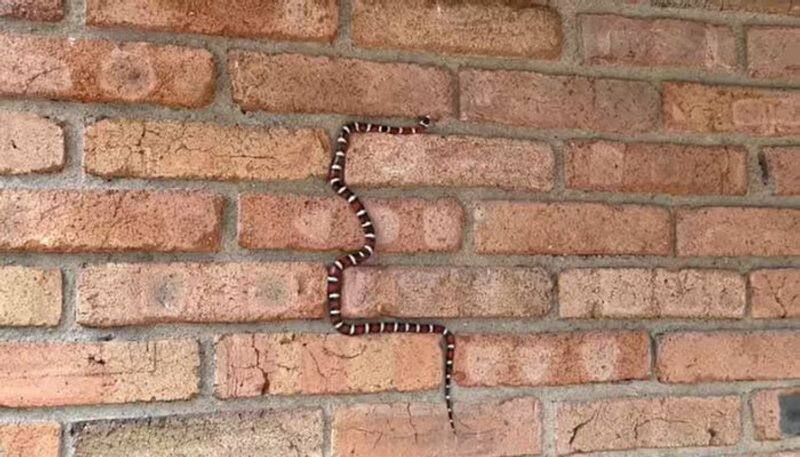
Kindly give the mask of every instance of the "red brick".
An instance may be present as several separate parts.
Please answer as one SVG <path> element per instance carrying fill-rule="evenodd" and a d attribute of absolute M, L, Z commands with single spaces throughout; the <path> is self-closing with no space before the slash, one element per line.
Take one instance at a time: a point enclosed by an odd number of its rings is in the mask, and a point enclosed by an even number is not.
<path fill-rule="evenodd" d="M 53 22 L 61 20 L 64 15 L 63 0 L 3 0 L 0 4 L 0 17 L 7 17 L 23 19 L 34 21 L 42 21 Z"/>
<path fill-rule="evenodd" d="M 58 457 L 60 453 L 60 424 L 53 422 L 44 423 L 12 424 L 0 424 L 0 455 L 7 457 Z"/>
<path fill-rule="evenodd" d="M 388 391 L 412 391 L 436 388 L 442 381 L 442 358 L 438 335 L 378 335 L 370 337 L 354 338 L 333 334 L 242 334 L 225 336 L 216 344 L 217 357 L 215 379 L 216 395 L 221 398 L 250 397 L 265 395 L 326 394 L 370 393 Z M 409 360 L 413 360 L 414 370 L 409 369 Z"/>
<path fill-rule="evenodd" d="M 539 268 L 453 267 L 363 267 L 346 270 L 343 293 L 343 313 L 347 316 L 370 317 L 385 316 L 408 317 L 541 317 L 549 311 L 553 285 L 547 272 Z"/>
<path fill-rule="evenodd" d="M 458 433 L 453 434 L 449 428 L 445 409 L 441 404 L 421 403 L 359 404 L 334 408 L 332 430 L 332 455 L 358 457 L 376 456 L 387 457 L 459 457 L 469 455 L 479 455 L 483 457 L 497 457 L 540 454 L 541 450 L 540 434 L 541 426 L 540 404 L 531 396 L 501 400 L 489 400 L 471 403 L 455 402 L 454 411 Z"/>
<path fill-rule="evenodd" d="M 414 0 L 399 2 L 385 0 L 381 1 L 359 0 L 355 2 L 353 17 L 353 39 L 356 44 L 364 47 L 395 48 L 435 52 L 542 59 L 555 59 L 560 55 L 563 41 L 561 19 L 555 10 L 528 2 L 505 1 L 480 3 L 450 2 L 435 3 L 422 0 Z"/>
<path fill-rule="evenodd" d="M 772 390 L 763 390 L 752 393 L 750 405 L 752 410 L 752 418 L 756 439 L 762 441 L 774 441 L 783 439 L 780 423 L 781 422 L 780 397 L 786 395 L 796 395 L 800 394 L 800 389 L 776 389 Z"/>
<path fill-rule="evenodd" d="M 77 343 L 43 342 L 4 342 L 0 344 L 0 407 L 30 407 L 118 403 L 188 399 L 197 394 L 199 358 L 198 346 L 194 340 L 164 340 L 147 342 L 128 342 L 124 341 Z"/>
<path fill-rule="evenodd" d="M 641 332 L 569 332 L 571 333 L 512 335 L 458 335 L 454 377 L 460 386 L 475 387 L 561 385 L 621 381 L 646 378 L 650 370 L 650 347 L 648 334 Z"/>
<path fill-rule="evenodd" d="M 290 249 L 313 250 L 356 249 L 363 245 L 363 235 L 357 219 L 344 200 L 336 197 L 317 197 L 245 194 L 240 197 L 239 232 L 239 242 L 244 247 L 252 249 Z M 445 198 L 434 200 L 413 199 L 369 200 L 363 201 L 373 219 L 377 234 L 377 250 L 385 252 L 425 252 L 454 251 L 460 249 L 465 218 L 463 209 L 456 200 Z"/>
<path fill-rule="evenodd" d="M 666 83 L 663 89 L 664 106 L 663 116 L 666 129 L 675 132 L 716 133 L 742 133 L 763 136 L 790 135 L 800 133 L 800 124 L 796 120 L 800 107 L 800 91 L 733 86 L 717 86 L 692 83 Z"/>
<path fill-rule="evenodd" d="M 551 148 L 545 143 L 505 139 L 495 139 L 461 136 L 444 137 L 432 135 L 392 135 L 371 134 L 353 136 L 347 158 L 347 172 L 348 182 L 362 186 L 440 186 L 455 187 L 459 186 L 499 188 L 513 190 L 547 191 L 552 188 L 554 177 L 554 162 Z"/>
<path fill-rule="evenodd" d="M 354 59 L 294 54 L 280 54 L 270 55 L 244 51 L 234 51 L 229 54 L 228 66 L 231 76 L 234 101 L 246 110 L 263 110 L 273 112 L 298 113 L 337 113 L 368 116 L 416 116 L 426 114 L 437 118 L 452 113 L 452 81 L 448 73 L 438 68 L 401 63 L 382 63 Z"/>
<path fill-rule="evenodd" d="M 750 273 L 750 278 L 752 310 L 753 318 L 789 318 L 800 317 L 800 270 L 784 269 L 772 269 L 770 270 L 758 270 Z"/>
<path fill-rule="evenodd" d="M 800 15 L 800 6 L 793 0 L 707 0 L 697 1 L 675 0 L 650 0 L 655 6 L 681 8 L 703 8 L 715 11 L 738 11 L 758 13 L 793 15 L 795 16 Z"/>
<path fill-rule="evenodd" d="M 262 1 L 236 0 L 221 2 L 212 0 L 194 1 L 190 3 L 150 0 L 88 0 L 86 6 L 86 23 L 93 26 L 114 27 L 132 27 L 156 31 L 197 33 L 216 35 L 265 38 L 281 40 L 309 40 L 330 42 L 335 38 L 338 21 L 338 2 L 334 0 L 307 2 L 296 0 L 274 0 Z"/>
<path fill-rule="evenodd" d="M 669 144 L 643 143 L 626 143 L 606 141 L 573 141 L 568 144 L 565 168 L 566 187 L 590 191 L 648 193 L 664 193 L 674 195 L 744 195 L 747 190 L 747 175 L 746 152 L 743 148 L 727 147 L 711 147 Z"/>
<path fill-rule="evenodd" d="M 9 265 L 0 267 L 0 326 L 57 326 L 61 317 L 62 295 L 62 277 L 59 269 L 43 269 L 30 267 Z"/>
<path fill-rule="evenodd" d="M 236 457 L 247 456 L 295 456 L 322 457 L 323 439 L 323 415 L 320 409 L 284 409 L 201 415 L 158 417 L 81 422 L 73 425 L 70 432 L 74 437 L 75 457 L 124 457 L 137 456 L 160 457 L 193 456 Z"/>
<path fill-rule="evenodd" d="M 776 195 L 800 195 L 800 148 L 794 147 L 777 147 L 765 149 L 764 153 L 769 177 L 774 184 Z"/>
<path fill-rule="evenodd" d="M 697 68 L 716 72 L 731 73 L 736 70 L 736 38 L 729 27 L 700 22 L 671 19 L 641 19 L 610 15 L 580 15 L 580 21 L 583 57 L 587 64 L 621 67 L 629 66 L 652 67 L 659 66 Z"/>
<path fill-rule="evenodd" d="M 18 174 L 51 172 L 61 169 L 64 164 L 64 134 L 60 126 L 54 122 L 39 116 L 23 113 L 0 112 L 0 124 L 3 128 L 0 132 L 0 174 Z"/>
<path fill-rule="evenodd" d="M 739 440 L 741 433 L 741 406 L 739 397 L 729 396 L 725 397 L 675 397 L 625 398 L 585 402 L 563 403 L 558 406 L 557 447 L 559 455 L 643 448 L 711 447 L 735 445 Z"/>
<path fill-rule="evenodd" d="M 240 180 L 297 180 L 324 175 L 329 161 L 329 143 L 325 132 L 318 129 L 290 130 L 277 128 L 269 129 L 187 122 L 124 120 L 105 120 L 88 127 L 84 136 L 85 150 L 84 166 L 87 172 L 108 177 L 123 177 Z"/>
<path fill-rule="evenodd" d="M 63 252 L 113 252 L 138 250 L 172 252 L 178 251 L 207 252 L 216 250 L 219 246 L 222 199 L 209 194 L 185 192 L 39 190 L 0 190 L 0 250 L 14 251 Z"/>
<path fill-rule="evenodd" d="M 748 71 L 750 76 L 756 78 L 791 78 L 800 76 L 800 67 L 797 63 L 800 58 L 800 28 L 754 27 L 747 30 L 747 43 Z"/>
<path fill-rule="evenodd" d="M 321 264 L 274 262 L 270 263 L 234 263 L 108 264 L 89 266 L 82 270 L 78 286 L 77 319 L 80 324 L 100 327 L 126 325 L 141 325 L 180 322 L 202 323 L 223 322 L 253 322 L 292 319 L 311 319 L 323 317 L 325 274 Z"/>
<path fill-rule="evenodd" d="M 790 379 L 800 378 L 800 360 L 796 356 L 800 348 L 800 333 L 788 331 L 753 331 L 739 332 L 729 331 L 704 333 L 698 332 L 679 332 L 665 335 L 659 339 L 656 359 L 659 379 L 663 382 L 678 383 L 748 381 Z"/>
<path fill-rule="evenodd" d="M 461 102 L 461 120 L 472 122 L 491 122 L 546 129 L 572 129 L 614 132 L 641 132 L 653 130 L 657 126 L 660 101 L 659 95 L 653 86 L 646 82 L 593 78 L 577 76 L 557 76 L 530 72 L 508 71 L 465 70 L 460 72 Z"/>
<path fill-rule="evenodd" d="M 628 268 L 598 268 L 594 269 L 573 269 L 562 272 L 559 277 L 559 293 L 560 317 L 566 318 L 744 318 L 746 302 L 746 290 L 744 278 L 734 271 L 690 269 L 675 271 L 660 269 Z"/>
<path fill-rule="evenodd" d="M 676 219 L 677 254 L 681 256 L 767 256 L 796 255 L 800 254 L 800 232 L 796 229 L 800 221 L 800 210 L 790 209 L 762 208 L 713 207 L 709 208 L 678 210 Z"/>
<path fill-rule="evenodd" d="M 211 100 L 214 89 L 215 73 L 212 55 L 204 50 L 167 45 L 163 46 L 146 43 L 117 43 L 100 40 L 80 40 L 50 37 L 0 34 L 0 95 L 19 96 L 91 102 L 153 103 L 174 107 L 199 107 L 207 105 Z"/>
<path fill-rule="evenodd" d="M 478 203 L 474 212 L 475 226 L 475 245 L 478 253 L 489 254 L 572 254 L 576 255 L 599 254 L 609 255 L 618 254 L 646 254 L 665 255 L 670 252 L 670 228 L 669 213 L 662 208 L 630 205 L 610 205 L 591 203 L 545 203 L 489 201 Z"/>

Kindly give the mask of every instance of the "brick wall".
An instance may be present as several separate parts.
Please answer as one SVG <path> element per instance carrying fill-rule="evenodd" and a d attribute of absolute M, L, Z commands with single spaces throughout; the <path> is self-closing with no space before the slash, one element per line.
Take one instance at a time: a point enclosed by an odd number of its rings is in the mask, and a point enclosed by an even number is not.
<path fill-rule="evenodd" d="M 0 0 L 0 455 L 9 457 L 170 456 L 555 456 L 594 452 L 609 456 L 800 457 L 800 442 L 781 425 L 783 398 L 800 393 L 800 5 L 794 0 L 557 0 L 544 1 L 348 0 L 183 1 L 149 0 Z M 379 257 L 347 273 L 343 311 L 347 316 L 428 318 L 445 323 L 458 334 L 454 394 L 459 435 L 450 435 L 441 394 L 442 361 L 437 339 L 429 335 L 338 336 L 324 318 L 324 262 L 359 242 L 356 220 L 322 182 L 337 126 L 352 119 L 405 124 L 421 113 L 437 118 L 434 136 L 357 135 L 353 139 L 347 176 L 375 217 Z"/>

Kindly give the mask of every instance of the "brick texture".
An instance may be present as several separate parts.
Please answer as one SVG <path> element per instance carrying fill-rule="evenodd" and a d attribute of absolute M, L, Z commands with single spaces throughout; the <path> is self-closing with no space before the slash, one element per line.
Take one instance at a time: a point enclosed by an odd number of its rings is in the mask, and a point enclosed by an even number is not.
<path fill-rule="evenodd" d="M 329 154 L 328 140 L 323 131 L 309 129 L 303 130 L 267 129 L 186 122 L 168 122 L 129 120 L 106 120 L 88 127 L 84 136 L 85 152 L 84 166 L 89 173 L 109 177 L 124 177 L 237 180 L 297 180 L 321 176 L 325 172 Z"/>
<path fill-rule="evenodd" d="M 0 131 L 0 174 L 13 174 L 40 173 L 56 171 L 62 168 L 64 164 L 64 135 L 62 129 L 57 123 L 39 116 L 22 113 L 0 112 L 0 123 L 3 127 Z"/>
<path fill-rule="evenodd" d="M 0 326 L 54 326 L 58 324 L 61 316 L 62 296 L 62 277 L 59 269 L 46 269 L 18 266 L 2 266 L 0 270 Z"/>
<path fill-rule="evenodd" d="M 800 390 L 796 389 L 775 389 L 771 390 L 762 390 L 752 394 L 750 404 L 755 435 L 757 440 L 764 441 L 775 441 L 780 440 L 784 437 L 781 428 L 781 424 L 780 397 L 784 395 L 796 395 L 800 394 Z"/>
<path fill-rule="evenodd" d="M 800 15 L 800 6 L 792 0 L 707 0 L 697 1 L 675 0 L 649 0 L 656 6 L 682 8 L 703 8 L 715 11 L 737 11 L 759 13 L 791 15 L 797 16 Z"/>
<path fill-rule="evenodd" d="M 63 0 L 3 0 L 0 4 L 0 17 L 7 17 L 23 19 L 34 21 L 44 21 L 51 22 L 58 21 L 63 18 L 64 14 L 63 5 Z"/>
<path fill-rule="evenodd" d="M 140 401 L 159 401 L 187 399 L 195 395 L 198 389 L 199 352 L 196 342 L 191 340 L 164 340 L 147 342 L 128 342 L 122 341 L 91 343 L 27 342 L 0 342 L 0 405 L 7 407 L 26 407 L 122 403 Z"/>
<path fill-rule="evenodd" d="M 752 314 L 754 318 L 789 318 L 800 317 L 800 270 L 786 269 L 772 269 L 770 270 L 758 270 L 750 273 L 749 278 L 751 290 Z"/>
<path fill-rule="evenodd" d="M 766 162 L 768 175 L 774 184 L 776 195 L 800 195 L 800 148 L 794 147 L 777 147 L 775 148 L 766 148 L 764 152 L 764 158 Z"/>
<path fill-rule="evenodd" d="M 748 29 L 747 36 L 748 69 L 750 76 L 758 78 L 795 78 L 800 76 L 800 67 L 797 63 L 800 52 L 800 28 L 769 28 L 755 27 Z"/>
<path fill-rule="evenodd" d="M 47 422 L 45 423 L 15 424 L 0 424 L 0 455 L 7 457 L 58 457 L 60 453 L 60 424 Z"/>

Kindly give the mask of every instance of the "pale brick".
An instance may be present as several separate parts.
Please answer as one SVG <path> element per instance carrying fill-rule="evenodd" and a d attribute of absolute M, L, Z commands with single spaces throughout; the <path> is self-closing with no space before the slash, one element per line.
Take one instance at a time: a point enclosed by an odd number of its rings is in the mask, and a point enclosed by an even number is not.
<path fill-rule="evenodd" d="M 796 389 L 776 389 L 774 390 L 764 390 L 758 391 L 752 394 L 750 403 L 753 423 L 756 439 L 762 441 L 776 441 L 784 438 L 781 428 L 781 421 L 780 398 L 785 395 L 800 395 L 800 390 Z"/>
<path fill-rule="evenodd" d="M 7 457 L 60 457 L 60 424 L 52 422 L 45 423 L 7 424 L 0 424 L 0 455 Z"/>
<path fill-rule="evenodd" d="M 0 270 L 0 326 L 57 326 L 61 317 L 62 299 L 62 277 L 59 269 L 44 269 L 20 266 L 2 266 Z"/>
<path fill-rule="evenodd" d="M 791 318 L 800 317 L 800 270 L 786 269 L 771 269 L 769 270 L 758 270 L 750 273 L 750 278 L 752 310 L 753 318 Z"/>
<path fill-rule="evenodd" d="M 52 172 L 61 169 L 64 164 L 64 133 L 58 124 L 45 118 L 30 114 L 6 112 L 0 111 L 0 169 L 0 174 L 16 174 Z"/>

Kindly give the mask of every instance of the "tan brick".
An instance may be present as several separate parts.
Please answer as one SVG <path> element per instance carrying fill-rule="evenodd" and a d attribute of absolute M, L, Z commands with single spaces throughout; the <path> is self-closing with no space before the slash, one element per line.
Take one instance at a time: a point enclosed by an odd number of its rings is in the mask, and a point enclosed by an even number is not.
<path fill-rule="evenodd" d="M 60 453 L 60 424 L 53 422 L 43 423 L 11 424 L 0 424 L 0 455 L 7 457 L 58 457 Z"/>
<path fill-rule="evenodd" d="M 354 59 L 294 54 L 282 54 L 270 55 L 246 51 L 234 51 L 229 54 L 228 66 L 231 76 L 234 101 L 246 110 L 263 110 L 273 112 L 300 113 L 335 113 L 370 116 L 416 116 L 426 114 L 437 118 L 452 113 L 452 81 L 448 73 L 438 68 L 401 63 L 382 63 Z"/>
<path fill-rule="evenodd" d="M 123 341 L 76 343 L 46 342 L 0 342 L 0 407 L 41 407 L 74 405 L 123 403 L 141 401 L 160 401 L 189 399 L 198 392 L 199 348 L 194 340 L 164 340 L 147 342 L 129 342 Z"/>
<path fill-rule="evenodd" d="M 63 0 L 3 0 L 0 4 L 0 17 L 7 17 L 23 19 L 34 21 L 44 21 L 53 22 L 61 20 L 64 15 Z"/>
<path fill-rule="evenodd" d="M 715 11 L 738 11 L 758 13 L 793 15 L 795 16 L 800 15 L 800 6 L 793 0 L 707 0 L 697 1 L 675 0 L 650 0 L 654 6 L 678 8 L 703 8 Z"/>
<path fill-rule="evenodd" d="M 343 313 L 348 316 L 369 317 L 385 316 L 408 317 L 540 317 L 546 314 L 550 307 L 553 285 L 547 272 L 539 268 L 453 267 L 363 267 L 346 270 L 343 294 Z"/>
<path fill-rule="evenodd" d="M 176 251 L 210 252 L 218 248 L 220 236 L 220 222 L 223 204 L 221 198 L 209 194 L 188 192 L 114 191 L 66 190 L 12 190 L 0 191 L 0 250 L 54 252 L 81 252 L 86 251 L 109 252 L 140 250 L 169 252 Z"/>
<path fill-rule="evenodd" d="M 738 396 L 722 397 L 675 397 L 625 398 L 585 402 L 563 403 L 558 406 L 557 433 L 557 447 L 559 455 L 643 448 L 712 447 L 735 445 L 739 440 L 741 433 L 741 405 Z"/>
<path fill-rule="evenodd" d="M 756 318 L 789 318 L 800 317 L 800 270 L 786 269 L 770 269 L 768 270 L 759 270 L 751 272 L 749 277 L 751 290 L 752 316 Z"/>
<path fill-rule="evenodd" d="M 680 332 L 663 335 L 659 340 L 656 359 L 659 379 L 663 382 L 675 383 L 720 382 L 791 379 L 800 378 L 800 360 L 796 356 L 800 348 L 800 333 L 788 331 L 721 331 L 708 333 L 696 332 Z"/>
<path fill-rule="evenodd" d="M 117 43 L 100 40 L 80 40 L 50 37 L 0 34 L 0 95 L 20 96 L 93 102 L 153 103 L 174 107 L 200 107 L 208 104 L 213 96 L 215 75 L 213 58 L 209 51 L 168 45 L 163 46 L 146 43 Z"/>
<path fill-rule="evenodd" d="M 679 210 L 676 215 L 677 254 L 681 256 L 767 256 L 796 255 L 800 254 L 800 232 L 796 229 L 800 221 L 800 210 L 767 208 L 712 207 L 708 208 Z"/>
<path fill-rule="evenodd" d="M 274 262 L 270 263 L 232 263 L 108 264 L 89 266 L 81 271 L 78 287 L 77 321 L 84 325 L 103 327 L 123 325 L 139 325 L 182 322 L 200 323 L 223 322 L 253 322 L 289 319 L 312 319 L 322 317 L 325 303 L 325 275 L 323 266 L 309 263 Z"/>
<path fill-rule="evenodd" d="M 648 335 L 643 332 L 569 332 L 571 333 L 512 335 L 459 335 L 455 361 L 455 379 L 460 386 L 475 387 L 561 385 L 621 381 L 646 378 L 649 374 L 650 348 Z"/>
<path fill-rule="evenodd" d="M 138 456 L 159 457 L 192 456 L 236 457 L 245 456 L 295 456 L 323 457 L 323 413 L 317 409 L 294 409 L 289 410 L 269 410 L 208 415 L 180 416 L 81 422 L 72 426 L 71 433 L 75 438 L 75 457 L 121 457 Z"/>
<path fill-rule="evenodd" d="M 0 174 L 18 174 L 51 172 L 61 169 L 64 164 L 64 134 L 60 126 L 54 122 L 39 116 L 24 113 L 0 112 L 0 123 L 3 127 L 0 131 Z"/>
<path fill-rule="evenodd" d="M 514 190 L 547 191 L 552 188 L 554 177 L 554 161 L 551 148 L 546 143 L 504 139 L 495 139 L 463 136 L 409 135 L 392 135 L 371 134 L 367 135 L 354 135 L 347 156 L 347 177 L 349 183 L 361 186 L 441 186 L 454 187 L 458 186 L 487 187 Z"/>
<path fill-rule="evenodd" d="M 741 455 L 741 454 L 726 456 L 729 457 L 800 457 L 800 451 L 790 451 L 786 452 L 770 454 L 747 454 Z"/>
<path fill-rule="evenodd" d="M 571 129 L 614 132 L 643 132 L 656 128 L 660 103 L 659 95 L 653 86 L 646 82 L 591 78 L 576 76 L 558 76 L 522 71 L 499 71 L 465 70 L 460 72 L 461 102 L 461 121 L 478 122 L 491 122 L 546 129 Z"/>
<path fill-rule="evenodd" d="M 762 441 L 774 441 L 783 439 L 780 423 L 781 419 L 780 403 L 780 397 L 787 395 L 796 395 L 800 394 L 800 389 L 776 389 L 772 390 L 761 390 L 752 394 L 750 404 L 752 412 L 752 418 L 756 439 Z"/>
<path fill-rule="evenodd" d="M 800 28 L 762 27 L 754 27 L 747 30 L 747 43 L 748 71 L 750 76 L 756 78 L 792 78 L 800 76 L 800 66 L 796 65 L 800 57 Z"/>
<path fill-rule="evenodd" d="M 565 171 L 566 186 L 570 188 L 591 191 L 650 193 L 664 193 L 674 195 L 744 195 L 747 190 L 747 153 L 742 147 L 716 147 L 647 143 L 626 143 L 606 141 L 573 141 L 567 145 Z"/>
<path fill-rule="evenodd" d="M 373 337 L 354 338 L 333 334 L 241 334 L 225 336 L 217 343 L 215 383 L 216 395 L 221 398 L 246 397 L 269 395 L 369 393 L 387 391 L 413 391 L 436 388 L 442 381 L 442 358 L 438 335 L 377 335 Z M 409 370 L 409 360 L 413 360 L 414 370 Z"/>
<path fill-rule="evenodd" d="M 239 242 L 244 247 L 252 249 L 293 249 L 312 250 L 355 249 L 363 245 L 363 234 L 358 220 L 344 200 L 336 197 L 318 197 L 245 194 L 240 197 L 239 230 Z M 377 234 L 377 250 L 384 252 L 423 252 L 454 251 L 460 249 L 465 218 L 463 208 L 456 200 L 445 198 L 434 200 L 410 199 L 374 200 L 363 201 L 372 218 Z"/>
<path fill-rule="evenodd" d="M 630 205 L 611 205 L 592 203 L 551 203 L 487 201 L 477 203 L 474 213 L 475 225 L 475 245 L 477 252 L 485 254 L 573 254 L 577 255 L 592 254 L 646 254 L 665 255 L 670 252 L 670 228 L 669 213 L 662 208 Z"/>
<path fill-rule="evenodd" d="M 666 130 L 674 132 L 715 133 L 742 133 L 760 136 L 770 136 L 791 135 L 800 133 L 800 124 L 796 120 L 797 113 L 800 109 L 800 91 L 769 89 L 751 87 L 706 85 L 691 83 L 666 83 L 663 89 L 663 116 Z"/>
<path fill-rule="evenodd" d="M 86 23 L 93 26 L 116 27 L 132 27 L 156 31 L 197 33 L 215 35 L 267 38 L 282 40 L 309 40 L 330 42 L 335 38 L 338 21 L 338 0 L 328 0 L 308 2 L 297 0 L 274 0 L 260 1 L 238 0 L 223 2 L 211 0 L 195 1 L 188 3 L 153 0 L 88 0 L 86 6 Z"/>
<path fill-rule="evenodd" d="M 559 291 L 560 317 L 568 318 L 744 318 L 746 303 L 746 290 L 744 277 L 733 271 L 690 269 L 675 271 L 661 269 L 628 268 L 599 268 L 595 269 L 573 269 L 562 272 L 559 277 Z"/>
<path fill-rule="evenodd" d="M 318 129 L 290 130 L 277 128 L 269 129 L 186 122 L 125 120 L 105 120 L 87 127 L 84 138 L 85 148 L 84 167 L 88 173 L 109 177 L 126 177 L 237 180 L 297 180 L 324 175 L 329 161 L 329 143 L 325 132 Z"/>
<path fill-rule="evenodd" d="M 454 2 L 435 3 L 424 0 L 410 0 L 399 2 L 388 0 L 359 0 L 355 2 L 353 17 L 353 39 L 356 44 L 364 47 L 395 48 L 443 53 L 475 54 L 493 56 L 521 57 L 539 59 L 555 59 L 560 55 L 563 41 L 561 19 L 555 10 L 528 2 L 503 1 L 486 3 Z"/>
<path fill-rule="evenodd" d="M 489 400 L 471 403 L 455 402 L 454 413 L 458 432 L 454 435 L 449 428 L 445 408 L 440 404 L 420 403 L 366 404 L 339 407 L 334 410 L 332 429 L 332 455 L 358 457 L 376 456 L 387 457 L 459 457 L 469 455 L 479 455 L 483 457 L 497 457 L 540 454 L 541 450 L 540 434 L 541 426 L 540 404 L 530 396 L 500 400 Z"/>
<path fill-rule="evenodd" d="M 765 149 L 764 154 L 767 167 L 767 172 L 775 187 L 775 193 L 778 195 L 800 195 L 800 148 L 796 147 L 777 147 Z"/>
<path fill-rule="evenodd" d="M 43 269 L 20 266 L 2 266 L 0 270 L 0 326 L 57 326 L 61 317 L 62 297 L 62 277 L 59 269 Z"/>

